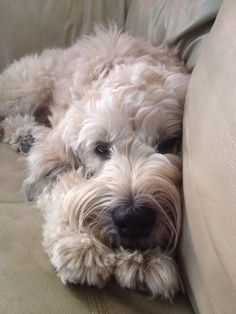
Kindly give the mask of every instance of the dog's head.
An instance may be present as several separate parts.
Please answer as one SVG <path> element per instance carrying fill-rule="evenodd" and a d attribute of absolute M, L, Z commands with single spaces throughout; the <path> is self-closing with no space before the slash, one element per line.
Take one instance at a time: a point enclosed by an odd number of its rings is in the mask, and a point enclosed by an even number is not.
<path fill-rule="evenodd" d="M 150 64 L 142 60 L 133 64 L 119 65 L 101 79 L 95 82 L 90 89 L 82 91 L 82 97 L 73 104 L 60 122 L 53 130 L 49 142 L 60 158 L 52 156 L 50 160 L 56 160 L 52 165 L 52 172 L 59 159 L 59 169 L 64 161 L 78 166 L 85 178 L 65 196 L 65 205 L 68 209 L 68 219 L 71 226 L 80 231 L 84 230 L 111 247 L 122 247 L 145 249 L 158 246 L 165 250 L 171 251 L 175 248 L 179 234 L 181 217 L 181 199 L 180 195 L 181 179 L 181 159 L 178 153 L 181 135 L 183 106 L 188 77 L 184 72 L 177 68 L 172 72 L 162 65 Z M 74 86 L 74 90 L 79 90 Z"/>

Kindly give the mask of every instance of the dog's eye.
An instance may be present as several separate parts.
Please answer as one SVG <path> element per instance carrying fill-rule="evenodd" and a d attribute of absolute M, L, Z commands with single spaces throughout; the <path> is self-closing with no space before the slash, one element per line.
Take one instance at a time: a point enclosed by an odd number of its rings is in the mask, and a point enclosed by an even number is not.
<path fill-rule="evenodd" d="M 95 148 L 95 152 L 100 158 L 105 159 L 109 159 L 111 155 L 110 145 L 106 143 L 99 143 Z"/>
<path fill-rule="evenodd" d="M 173 137 L 165 140 L 159 143 L 157 148 L 157 152 L 161 153 L 162 154 L 171 153 L 175 153 L 179 151 L 181 142 L 181 137 L 177 136 L 178 137 Z"/>

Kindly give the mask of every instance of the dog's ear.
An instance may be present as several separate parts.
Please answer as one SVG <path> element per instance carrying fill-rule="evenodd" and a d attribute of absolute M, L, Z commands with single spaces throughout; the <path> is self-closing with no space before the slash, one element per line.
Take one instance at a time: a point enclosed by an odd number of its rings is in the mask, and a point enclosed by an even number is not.
<path fill-rule="evenodd" d="M 49 187 L 56 179 L 58 175 L 71 169 L 75 169 L 79 167 L 79 161 L 73 153 L 73 152 L 68 149 L 66 150 L 62 140 L 59 136 L 55 136 L 56 130 L 46 128 L 40 135 L 27 158 L 28 169 L 29 175 L 24 184 L 26 198 L 31 202 L 34 198 L 35 194 L 40 194 L 45 187 Z"/>

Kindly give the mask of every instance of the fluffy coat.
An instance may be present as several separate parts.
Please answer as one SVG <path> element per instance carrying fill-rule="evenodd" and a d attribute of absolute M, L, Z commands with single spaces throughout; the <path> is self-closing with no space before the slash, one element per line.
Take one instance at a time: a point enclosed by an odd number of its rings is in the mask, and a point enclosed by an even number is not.
<path fill-rule="evenodd" d="M 181 228 L 181 158 L 177 151 L 177 142 L 181 136 L 183 107 L 189 76 L 186 72 L 184 66 L 163 47 L 155 47 L 148 42 L 118 31 L 114 25 L 108 28 L 96 27 L 93 35 L 84 37 L 68 49 L 53 49 L 44 51 L 41 55 L 27 56 L 14 63 L 1 74 L 0 81 L 0 116 L 6 117 L 1 124 L 5 130 L 4 141 L 14 145 L 19 142 L 18 138 L 31 133 L 35 142 L 27 158 L 29 174 L 25 182 L 27 198 L 32 199 L 36 195 L 45 218 L 43 230 L 45 250 L 62 281 L 93 285 L 100 287 L 107 283 L 113 276 L 122 287 L 147 291 L 153 295 L 171 298 L 181 287 L 177 266 L 173 258 Z M 117 207 L 129 203 L 148 206 L 155 210 L 157 218 L 151 233 L 147 238 L 127 240 L 120 237 L 112 219 L 112 211 Z M 40 126 L 34 119 L 35 112 L 50 108 L 49 120 L 51 127 Z"/>

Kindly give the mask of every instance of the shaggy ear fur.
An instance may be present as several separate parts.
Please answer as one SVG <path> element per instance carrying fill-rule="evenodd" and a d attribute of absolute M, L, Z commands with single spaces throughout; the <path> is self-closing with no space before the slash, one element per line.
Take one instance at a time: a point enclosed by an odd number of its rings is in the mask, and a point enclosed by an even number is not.
<path fill-rule="evenodd" d="M 26 196 L 29 201 L 33 200 L 35 194 L 40 194 L 44 188 L 50 188 L 50 187 L 60 173 L 67 171 L 73 168 L 78 168 L 79 164 L 75 156 L 70 150 L 66 151 L 62 139 L 57 131 L 57 128 L 53 129 L 45 128 L 39 135 L 33 148 L 27 159 L 29 173 L 29 177 L 25 180 L 24 185 Z"/>
<path fill-rule="evenodd" d="M 54 115 L 54 110 L 59 115 L 63 116 L 59 123 L 57 123 L 50 128 L 45 128 L 40 132 L 36 138 L 36 141 L 27 159 L 29 173 L 29 177 L 25 180 L 24 185 L 27 199 L 32 201 L 34 194 L 40 194 L 44 188 L 48 189 L 56 179 L 59 174 L 66 172 L 72 169 L 78 169 L 81 164 L 78 154 L 78 150 L 75 144 L 78 138 L 84 113 L 84 111 L 81 107 L 79 102 L 75 102 L 67 112 L 64 112 L 63 107 L 60 111 L 55 107 L 51 107 L 52 115 Z M 74 120 L 70 119 L 73 115 Z M 54 125 L 56 121 L 52 121 Z"/>

